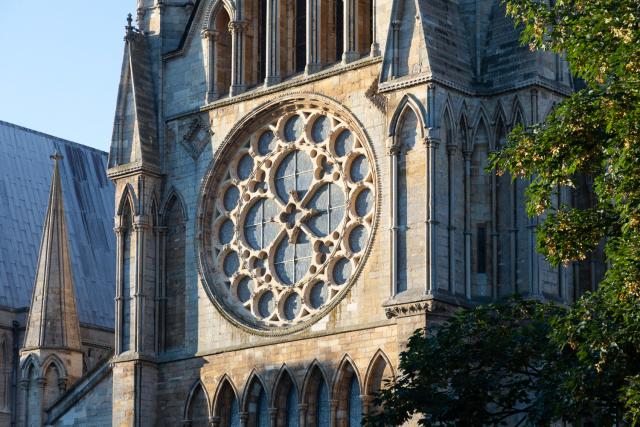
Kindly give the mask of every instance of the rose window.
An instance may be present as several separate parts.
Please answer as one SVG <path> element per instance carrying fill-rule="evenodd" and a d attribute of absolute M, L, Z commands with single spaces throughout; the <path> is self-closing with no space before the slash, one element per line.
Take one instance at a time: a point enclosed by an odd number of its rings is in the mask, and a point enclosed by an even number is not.
<path fill-rule="evenodd" d="M 243 324 L 260 329 L 298 325 L 323 313 L 346 292 L 358 270 L 370 240 L 375 207 L 374 192 L 375 183 L 371 155 L 359 136 L 340 119 L 319 112 L 303 110 L 285 115 L 274 121 L 261 126 L 221 152 L 203 189 L 202 243 L 200 257 L 206 283 L 215 301 L 223 306 L 224 311 Z"/>

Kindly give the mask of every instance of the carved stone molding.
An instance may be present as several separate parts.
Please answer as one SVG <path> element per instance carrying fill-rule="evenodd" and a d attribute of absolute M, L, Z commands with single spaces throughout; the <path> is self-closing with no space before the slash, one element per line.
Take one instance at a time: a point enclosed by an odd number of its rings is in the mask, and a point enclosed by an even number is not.
<path fill-rule="evenodd" d="M 453 306 L 447 303 L 432 299 L 428 300 L 415 301 L 392 305 L 385 307 L 385 311 L 386 317 L 390 319 L 398 317 L 412 316 L 412 315 L 428 313 L 434 313 L 445 314 L 453 312 Z"/>
<path fill-rule="evenodd" d="M 211 138 L 214 134 L 211 123 L 208 121 L 208 117 L 205 115 L 201 115 L 189 118 L 179 122 L 178 121 L 176 135 L 177 133 L 177 139 L 193 159 L 193 160 L 197 160 L 204 149 L 211 141 Z"/>

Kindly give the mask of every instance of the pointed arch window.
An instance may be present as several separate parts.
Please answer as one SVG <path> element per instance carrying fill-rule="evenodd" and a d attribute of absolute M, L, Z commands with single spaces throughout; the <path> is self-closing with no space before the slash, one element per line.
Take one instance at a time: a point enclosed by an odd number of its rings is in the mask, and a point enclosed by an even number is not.
<path fill-rule="evenodd" d="M 184 346 L 185 332 L 185 250 L 186 243 L 185 230 L 185 213 L 179 199 L 175 194 L 168 203 L 164 215 L 165 234 L 164 239 L 164 299 L 161 307 L 163 312 L 164 350 L 169 351 L 179 349 Z"/>
<path fill-rule="evenodd" d="M 209 419 L 208 400 L 205 392 L 201 384 L 198 384 L 191 395 L 187 411 L 187 420 L 191 427 L 209 427 Z"/>
<path fill-rule="evenodd" d="M 131 322 L 132 308 L 133 275 L 135 274 L 135 269 L 134 265 L 135 259 L 135 248 L 133 244 L 133 228 L 131 207 L 127 201 L 121 219 L 121 229 L 120 233 L 121 239 L 121 259 L 120 263 L 121 267 L 121 291 L 120 298 L 121 302 L 120 319 L 120 353 L 131 350 L 131 330 L 132 326 Z"/>
<path fill-rule="evenodd" d="M 46 369 L 44 377 L 45 381 L 43 391 L 43 402 L 44 408 L 48 408 L 51 404 L 57 400 L 61 393 L 60 386 L 59 382 L 61 378 L 60 372 L 54 363 L 50 363 Z"/>
<path fill-rule="evenodd" d="M 211 27 L 207 30 L 203 32 L 203 36 L 207 38 L 208 54 L 207 93 L 207 100 L 210 102 L 229 94 L 231 86 L 232 56 L 232 38 L 229 27 L 230 21 L 230 17 L 225 7 L 219 6 L 212 20 Z"/>
<path fill-rule="evenodd" d="M 425 236 L 426 203 L 425 183 L 409 177 L 425 175 L 426 171 L 426 154 L 419 144 L 419 137 L 418 118 L 413 109 L 407 107 L 400 118 L 394 139 L 394 148 L 396 155 L 392 156 L 393 168 L 396 172 L 392 179 L 398 187 L 395 192 L 395 223 L 392 227 L 396 243 L 395 286 L 394 293 L 404 292 L 424 282 L 425 259 L 423 255 L 426 249 L 424 239 L 414 239 L 410 241 L 409 236 Z"/>
<path fill-rule="evenodd" d="M 349 359 L 345 358 L 339 369 L 336 383 L 333 390 L 336 394 L 337 406 L 336 417 L 334 425 L 341 427 L 356 427 L 361 425 L 363 408 L 362 403 L 360 382 L 354 366 Z"/>
<path fill-rule="evenodd" d="M 240 423 L 238 402 L 233 388 L 227 379 L 225 379 L 218 392 L 214 409 L 214 416 L 219 417 L 219 427 L 240 427 Z"/>
<path fill-rule="evenodd" d="M 348 397 L 348 401 L 349 427 L 357 427 L 361 426 L 362 422 L 362 403 L 360 393 L 360 388 L 357 377 L 354 375 L 351 380 L 349 387 Z"/>
<path fill-rule="evenodd" d="M 283 370 L 279 376 L 275 389 L 274 402 L 274 407 L 278 410 L 277 417 L 277 425 L 280 425 L 288 427 L 298 427 L 299 423 L 298 398 L 298 390 L 293 378 L 286 369 L 283 368 Z"/>
<path fill-rule="evenodd" d="M 490 238 L 493 220 L 491 210 L 492 202 L 491 187 L 492 177 L 484 171 L 488 165 L 489 139 L 487 129 L 484 120 L 480 119 L 476 128 L 470 162 L 469 195 L 468 209 L 469 221 L 471 262 L 470 293 L 473 298 L 488 298 L 492 296 L 492 285 L 490 278 L 493 267 L 490 255 L 492 251 Z"/>

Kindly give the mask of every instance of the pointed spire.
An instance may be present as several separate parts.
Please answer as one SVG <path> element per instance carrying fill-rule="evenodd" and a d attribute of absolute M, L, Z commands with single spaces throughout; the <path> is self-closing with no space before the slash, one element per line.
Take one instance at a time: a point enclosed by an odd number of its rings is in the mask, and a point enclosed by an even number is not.
<path fill-rule="evenodd" d="M 49 204 L 44 224 L 34 287 L 23 349 L 62 348 L 77 350 L 81 348 L 79 325 L 72 276 L 72 271 L 59 168 L 59 162 L 63 157 L 57 152 L 50 158 L 54 160 L 54 170 L 50 189 Z"/>

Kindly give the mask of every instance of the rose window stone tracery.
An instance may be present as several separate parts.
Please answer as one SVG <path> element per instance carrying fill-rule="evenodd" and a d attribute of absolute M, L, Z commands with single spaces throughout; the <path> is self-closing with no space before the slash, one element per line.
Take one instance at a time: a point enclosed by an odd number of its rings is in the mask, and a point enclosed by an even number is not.
<path fill-rule="evenodd" d="M 200 256 L 206 284 L 227 314 L 244 324 L 259 329 L 286 328 L 320 316 L 331 303 L 345 293 L 361 263 L 372 234 L 372 226 L 375 216 L 375 183 L 372 156 L 361 138 L 340 119 L 324 112 L 303 109 L 253 127 L 253 131 L 232 142 L 216 161 L 203 192 L 204 202 Z"/>

